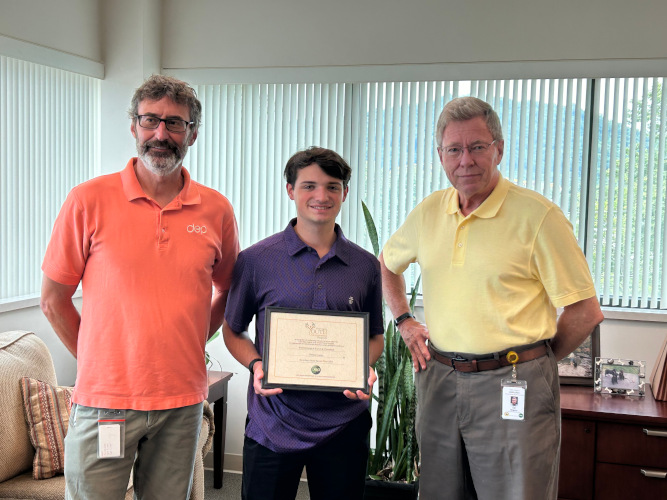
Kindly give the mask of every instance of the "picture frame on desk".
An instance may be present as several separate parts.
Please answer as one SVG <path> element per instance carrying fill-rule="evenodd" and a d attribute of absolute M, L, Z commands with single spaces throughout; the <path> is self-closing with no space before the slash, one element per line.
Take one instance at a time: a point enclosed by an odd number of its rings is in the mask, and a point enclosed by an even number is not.
<path fill-rule="evenodd" d="M 607 358 L 596 358 L 595 363 L 595 380 L 594 391 L 598 393 L 632 396 L 645 396 L 645 361 Z"/>
<path fill-rule="evenodd" d="M 558 362 L 558 372 L 561 385 L 571 385 L 594 386 L 594 363 L 596 358 L 600 356 L 600 325 L 596 325 L 594 329 L 584 342 L 580 346 L 567 356 Z"/>

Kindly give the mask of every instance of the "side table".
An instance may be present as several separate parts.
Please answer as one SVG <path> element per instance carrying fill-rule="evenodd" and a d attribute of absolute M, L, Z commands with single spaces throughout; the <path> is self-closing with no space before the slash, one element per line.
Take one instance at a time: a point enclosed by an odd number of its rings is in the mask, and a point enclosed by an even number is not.
<path fill-rule="evenodd" d="M 215 429 L 213 438 L 214 476 L 214 488 L 218 489 L 222 488 L 225 444 L 225 438 L 227 411 L 228 381 L 234 375 L 230 372 L 209 370 L 208 375 L 208 382 L 209 394 L 207 400 L 210 404 L 214 404 L 213 408 Z"/>

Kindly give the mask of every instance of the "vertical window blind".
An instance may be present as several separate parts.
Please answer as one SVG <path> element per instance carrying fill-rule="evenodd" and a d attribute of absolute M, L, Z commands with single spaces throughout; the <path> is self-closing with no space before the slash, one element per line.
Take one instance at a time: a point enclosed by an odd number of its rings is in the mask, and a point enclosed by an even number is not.
<path fill-rule="evenodd" d="M 591 216 L 588 221 L 590 235 L 586 246 L 602 305 L 659 309 L 667 309 L 667 231 L 665 218 L 667 193 L 665 146 L 667 104 L 663 92 L 665 78 L 629 78 L 625 79 L 602 79 L 596 81 L 594 97 L 598 111 L 595 116 L 598 139 L 592 142 L 592 165 Z"/>
<path fill-rule="evenodd" d="M 453 98 L 463 95 L 474 95 L 490 103 L 499 114 L 505 139 L 505 152 L 500 167 L 502 175 L 519 185 L 536 190 L 560 205 L 572 222 L 580 242 L 584 239 L 583 211 L 581 194 L 586 192 L 586 177 L 583 162 L 586 158 L 587 139 L 586 116 L 587 80 L 510 80 L 504 81 L 431 82 L 371 83 L 359 86 L 363 112 L 354 118 L 361 123 L 362 143 L 368 144 L 354 162 L 360 176 L 366 176 L 366 181 L 357 186 L 376 221 L 380 240 L 384 241 L 397 229 L 417 203 L 431 192 L 450 186 L 438 157 L 434 137 L 436 123 L 444 104 Z M 419 270 L 412 265 L 405 278 L 408 286 L 416 281 Z M 364 235 L 358 232 L 355 236 L 363 241 Z"/>
<path fill-rule="evenodd" d="M 99 83 L 96 79 L 40 65 L 0 56 L 0 176 L 0 197 L 2 204 L 0 215 L 0 301 L 16 300 L 25 296 L 33 296 L 39 293 L 41 281 L 41 263 L 56 215 L 69 190 L 75 185 L 90 178 L 98 171 Z"/>
<path fill-rule="evenodd" d="M 350 162 L 353 170 L 350 192 L 338 220 L 349 238 L 370 249 L 361 207 L 363 199 L 375 219 L 381 244 L 394 232 L 417 203 L 433 191 L 450 186 L 438 159 L 433 136 L 435 124 L 443 105 L 455 96 L 474 95 L 489 102 L 501 117 L 506 150 L 499 170 L 515 184 L 536 190 L 559 205 L 573 225 L 576 237 L 585 251 L 603 305 L 657 309 L 667 309 L 663 296 L 667 288 L 665 144 L 665 108 L 662 104 L 662 78 L 627 79 L 557 79 L 348 83 L 200 85 L 196 88 L 205 110 L 198 138 L 185 162 L 195 179 L 224 193 L 235 207 L 244 248 L 284 228 L 296 210 L 285 193 L 284 164 L 293 153 L 314 144 L 334 149 Z M 98 80 L 7 58 L 0 58 L 0 136 L 2 140 L 0 190 L 3 200 L 0 229 L 3 245 L 0 272 L 5 278 L 0 285 L 0 301 L 39 292 L 39 266 L 55 215 L 70 188 L 93 175 L 96 170 L 99 86 Z M 413 265 L 405 276 L 408 288 L 416 281 L 419 270 Z"/>
<path fill-rule="evenodd" d="M 453 97 L 471 94 L 489 102 L 500 115 L 507 147 L 500 168 L 503 175 L 516 184 L 536 190 L 559 205 L 573 225 L 576 237 L 585 251 L 603 304 L 647 308 L 667 308 L 660 298 L 666 288 L 665 245 L 664 115 L 660 104 L 662 79 L 606 80 L 570 79 L 535 79 L 444 82 L 378 82 L 346 84 L 210 85 L 198 87 L 207 117 L 189 162 L 199 178 L 226 193 L 236 208 L 244 247 L 281 229 L 295 212 L 285 193 L 282 172 L 285 162 L 296 151 L 314 144 L 334 149 L 349 161 L 354 171 L 350 191 L 339 220 L 348 237 L 370 249 L 360 204 L 363 199 L 374 216 L 381 244 L 395 231 L 415 205 L 432 191 L 450 186 L 438 159 L 433 137 L 435 124 L 443 105 Z M 405 278 L 408 288 L 416 281 L 419 270 L 412 266 Z M 210 146 L 220 151 L 210 155 Z M 216 186 L 215 176 L 224 177 Z"/>
<path fill-rule="evenodd" d="M 345 121 L 351 116 L 351 84 L 287 84 L 279 85 L 258 84 L 254 85 L 212 85 L 200 86 L 196 89 L 203 106 L 203 121 L 199 131 L 199 137 L 191 149 L 186 163 L 195 179 L 224 193 L 234 206 L 239 225 L 241 245 L 244 248 L 284 228 L 289 220 L 297 214 L 293 204 L 286 195 L 283 171 L 286 162 L 293 153 L 309 145 L 319 145 L 336 150 L 345 157 L 344 152 L 352 150 L 352 136 Z M 349 215 L 342 215 L 349 224 Z"/>

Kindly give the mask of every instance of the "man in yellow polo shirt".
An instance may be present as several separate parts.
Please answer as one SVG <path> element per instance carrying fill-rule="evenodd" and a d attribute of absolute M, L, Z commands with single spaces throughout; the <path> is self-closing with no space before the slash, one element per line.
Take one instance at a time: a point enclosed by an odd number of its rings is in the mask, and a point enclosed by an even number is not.
<path fill-rule="evenodd" d="M 411 213 L 383 249 L 381 260 L 384 294 L 402 336 L 411 352 L 415 369 L 418 400 L 416 425 L 421 454 L 420 498 L 427 500 L 440 498 L 457 499 L 555 499 L 557 495 L 560 430 L 559 386 L 556 361 L 573 351 L 603 318 L 585 257 L 576 242 L 571 225 L 557 206 L 535 192 L 517 186 L 504 179 L 497 168 L 503 156 L 504 144 L 499 117 L 487 103 L 471 96 L 449 101 L 438 120 L 436 136 L 440 160 L 453 187 L 427 196 Z M 411 262 L 418 262 L 422 272 L 425 325 L 410 316 L 402 273 Z M 564 308 L 557 321 L 555 312 L 558 307 Z"/>

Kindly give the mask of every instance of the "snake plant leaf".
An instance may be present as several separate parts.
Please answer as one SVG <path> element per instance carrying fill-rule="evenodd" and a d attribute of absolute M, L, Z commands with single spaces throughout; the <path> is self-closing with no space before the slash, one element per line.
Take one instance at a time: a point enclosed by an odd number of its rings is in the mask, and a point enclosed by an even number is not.
<path fill-rule="evenodd" d="M 379 241 L 376 227 L 373 219 L 368 208 L 365 203 L 361 201 L 364 216 L 369 238 L 371 242 L 375 256 L 378 257 L 380 252 L 379 247 Z"/>
<path fill-rule="evenodd" d="M 373 464 L 372 470 L 379 470 L 383 465 L 383 456 L 379 451 L 379 447 L 384 447 L 390 433 L 390 428 L 392 424 L 392 418 L 394 414 L 397 403 L 397 395 L 401 377 L 403 370 L 399 369 L 390 380 L 389 388 L 385 396 L 385 404 L 384 413 L 381 420 L 378 418 L 376 438 L 376 451 L 375 460 Z M 405 358 L 403 362 L 405 363 Z"/>
<path fill-rule="evenodd" d="M 420 281 L 421 281 L 421 275 L 420 275 L 411 290 L 411 296 L 409 306 L 410 304 L 410 309 L 414 314 L 414 308 L 415 306 L 418 293 Z"/>

